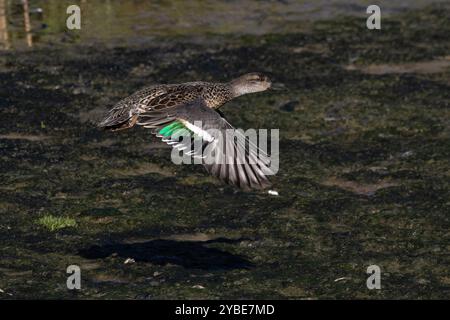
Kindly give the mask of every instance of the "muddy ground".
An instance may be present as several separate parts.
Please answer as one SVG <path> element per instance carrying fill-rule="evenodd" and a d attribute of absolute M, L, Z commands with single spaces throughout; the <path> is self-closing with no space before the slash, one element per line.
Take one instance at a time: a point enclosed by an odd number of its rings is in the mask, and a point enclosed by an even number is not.
<path fill-rule="evenodd" d="M 278 299 L 357 298 L 450 298 L 450 37 L 450 6 L 433 6 L 383 19 L 382 30 L 368 31 L 363 18 L 341 17 L 315 22 L 309 31 L 302 33 L 244 36 L 211 36 L 211 42 L 193 43 L 187 37 L 163 38 L 138 46 L 67 45 L 0 53 L 0 299 L 21 298 L 123 298 L 130 299 L 209 298 L 274 298 Z M 224 106 L 221 110 L 236 128 L 280 128 L 280 171 L 272 180 L 279 197 L 262 192 L 243 193 L 208 177 L 201 166 L 176 166 L 170 162 L 170 149 L 142 128 L 116 133 L 100 132 L 94 122 L 115 102 L 143 86 L 155 83 L 207 80 L 223 81 L 249 71 L 265 72 L 287 89 L 244 96 Z M 82 290 L 69 291 L 66 287 L 66 266 L 78 264 L 82 271 Z M 381 290 L 366 289 L 366 268 L 374 263 L 382 268 Z"/>

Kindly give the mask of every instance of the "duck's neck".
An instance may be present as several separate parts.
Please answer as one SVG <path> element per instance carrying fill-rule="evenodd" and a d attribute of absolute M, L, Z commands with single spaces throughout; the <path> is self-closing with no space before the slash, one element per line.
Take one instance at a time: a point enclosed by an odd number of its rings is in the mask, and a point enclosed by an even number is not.
<path fill-rule="evenodd" d="M 244 85 L 241 84 L 243 83 L 239 83 L 232 81 L 228 84 L 233 98 L 241 96 L 249 93 L 250 92 L 248 87 Z"/>
<path fill-rule="evenodd" d="M 221 107 L 222 105 L 236 97 L 235 93 L 233 92 L 232 88 L 229 83 L 216 83 L 205 89 L 203 95 L 206 102 L 209 107 L 215 109 Z"/>

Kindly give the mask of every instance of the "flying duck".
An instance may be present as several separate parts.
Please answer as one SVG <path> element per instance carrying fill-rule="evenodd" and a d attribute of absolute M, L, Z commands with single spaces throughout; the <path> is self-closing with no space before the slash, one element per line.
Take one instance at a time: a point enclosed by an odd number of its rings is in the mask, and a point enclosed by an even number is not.
<path fill-rule="evenodd" d="M 264 91 L 271 87 L 271 82 L 268 77 L 260 73 L 249 73 L 225 83 L 195 82 L 190 82 L 178 84 L 161 84 L 144 88 L 117 103 L 97 126 L 112 131 L 128 129 L 136 125 L 152 129 L 152 133 L 173 147 L 179 150 L 184 150 L 188 156 L 196 157 L 202 159 L 202 163 L 208 172 L 222 181 L 244 190 L 257 189 L 263 189 L 271 185 L 267 177 L 274 173 L 270 168 L 270 160 L 266 153 L 242 135 L 241 131 L 235 129 L 223 116 L 217 109 L 229 101 L 241 95 Z M 188 143 L 180 141 L 180 136 L 187 136 L 191 139 Z M 191 149 L 201 139 L 201 148 Z M 202 154 L 208 150 L 209 157 Z"/>

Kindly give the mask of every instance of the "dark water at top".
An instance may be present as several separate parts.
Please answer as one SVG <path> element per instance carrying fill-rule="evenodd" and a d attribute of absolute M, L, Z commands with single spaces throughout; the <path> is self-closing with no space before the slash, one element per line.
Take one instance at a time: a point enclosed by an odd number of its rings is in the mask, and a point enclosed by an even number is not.
<path fill-rule="evenodd" d="M 141 44 L 159 37 L 190 36 L 200 40 L 208 35 L 254 35 L 270 33 L 284 33 L 307 30 L 310 22 L 315 20 L 332 18 L 338 15 L 351 15 L 366 16 L 366 7 L 374 1 L 343 0 L 325 1 L 326 0 L 232 1 L 211 0 L 197 1 L 168 0 L 164 1 L 75 0 L 28 0 L 28 12 L 24 12 L 24 3 L 20 0 L 0 0 L 0 47 L 14 48 L 43 45 L 69 43 L 107 43 L 112 45 L 123 44 Z M 423 6 L 432 2 L 444 2 L 421 0 L 408 1 L 402 0 L 378 1 L 384 16 Z M 82 29 L 78 31 L 68 31 L 66 27 L 67 7 L 73 4 L 80 5 L 82 14 Z M 30 22 L 28 36 L 26 31 L 27 15 Z"/>

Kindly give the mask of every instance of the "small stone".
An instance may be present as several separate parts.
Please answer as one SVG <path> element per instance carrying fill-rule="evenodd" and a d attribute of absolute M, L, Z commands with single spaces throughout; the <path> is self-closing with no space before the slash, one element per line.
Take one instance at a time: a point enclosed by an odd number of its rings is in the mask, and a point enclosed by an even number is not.
<path fill-rule="evenodd" d="M 192 287 L 192 288 L 197 289 L 204 289 L 206 288 L 200 285 L 195 285 L 193 286 Z"/>
<path fill-rule="evenodd" d="M 414 153 L 413 151 L 407 151 L 403 153 L 402 153 L 400 157 L 403 158 L 407 158 L 415 154 Z"/>
<path fill-rule="evenodd" d="M 417 282 L 419 284 L 424 285 L 429 283 L 429 281 L 425 279 L 421 278 L 422 279 L 418 279 Z"/>
<path fill-rule="evenodd" d="M 135 259 L 131 258 L 127 258 L 124 262 L 124 264 L 128 264 L 135 263 Z"/>
<path fill-rule="evenodd" d="M 351 279 L 347 277 L 342 277 L 335 279 L 334 282 L 338 282 L 346 280 L 347 280 Z"/>
<path fill-rule="evenodd" d="M 269 195 L 278 196 L 279 195 L 277 191 L 273 190 L 269 190 L 268 193 Z"/>
<path fill-rule="evenodd" d="M 2 289 L 0 287 L 0 293 L 5 294 L 11 296 L 13 296 L 13 294 L 6 292 Z"/>

